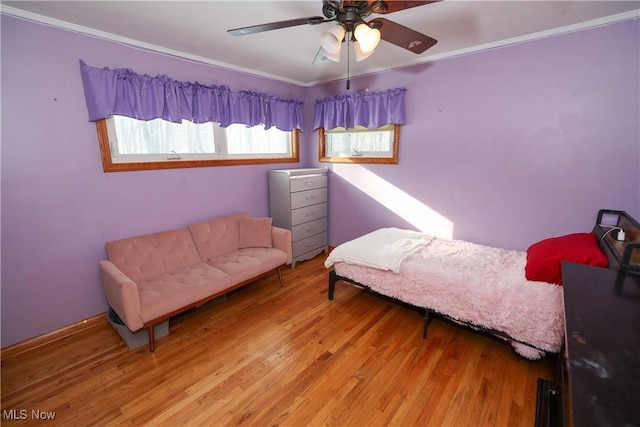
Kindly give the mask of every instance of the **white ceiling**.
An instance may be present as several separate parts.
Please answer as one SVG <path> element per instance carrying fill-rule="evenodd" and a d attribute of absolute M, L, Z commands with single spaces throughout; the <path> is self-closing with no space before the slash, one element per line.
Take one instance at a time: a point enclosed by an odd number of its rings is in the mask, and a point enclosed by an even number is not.
<path fill-rule="evenodd" d="M 346 78 L 346 48 L 340 63 L 328 62 L 312 65 L 318 51 L 320 34 L 335 24 L 305 25 L 238 37 L 225 33 L 229 29 L 291 19 L 322 15 L 321 0 L 287 1 L 1 1 L 2 13 L 101 37 L 147 49 L 306 86 Z M 361 62 L 355 62 L 351 54 L 350 76 L 356 76 L 483 50 L 640 17 L 640 1 L 538 1 L 445 0 L 385 15 L 371 15 L 367 20 L 377 17 L 384 17 L 437 39 L 439 43 L 419 56 L 382 40 L 372 56 Z"/>

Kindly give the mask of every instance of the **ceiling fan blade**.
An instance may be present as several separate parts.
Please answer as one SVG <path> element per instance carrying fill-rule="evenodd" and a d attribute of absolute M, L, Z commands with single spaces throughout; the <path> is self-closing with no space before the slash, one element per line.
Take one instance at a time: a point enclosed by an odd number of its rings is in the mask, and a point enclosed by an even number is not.
<path fill-rule="evenodd" d="M 386 11 L 382 12 L 375 12 L 377 13 L 386 14 L 391 13 L 402 10 L 424 5 L 441 1 L 442 0 L 420 1 L 406 1 L 388 0 L 383 2 L 386 7 Z M 369 0 L 369 3 L 372 4 L 376 2 L 376 0 Z"/>
<path fill-rule="evenodd" d="M 239 36 L 258 33 L 278 29 L 308 24 L 311 25 L 327 22 L 323 17 L 319 17 L 310 17 L 281 21 L 250 26 L 228 30 L 227 32 L 235 36 Z"/>
<path fill-rule="evenodd" d="M 421 54 L 422 53 L 436 44 L 437 40 L 427 36 L 414 30 L 384 18 L 376 18 L 370 21 L 380 24 L 381 39 L 417 54 Z"/>

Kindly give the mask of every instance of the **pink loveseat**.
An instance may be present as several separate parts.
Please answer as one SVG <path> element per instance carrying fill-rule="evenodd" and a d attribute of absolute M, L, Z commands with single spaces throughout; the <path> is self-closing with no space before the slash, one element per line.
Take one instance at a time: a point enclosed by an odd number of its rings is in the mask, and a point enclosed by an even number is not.
<path fill-rule="evenodd" d="M 154 352 L 154 326 L 181 312 L 195 307 L 255 280 L 278 272 L 281 287 L 283 283 L 281 268 L 292 261 L 291 234 L 289 230 L 271 226 L 271 218 L 251 218 L 248 213 L 240 213 L 192 225 L 188 227 L 122 239 L 106 243 L 106 249 L 109 260 L 99 262 L 101 278 L 106 300 L 131 332 L 148 328 L 150 352 Z"/>

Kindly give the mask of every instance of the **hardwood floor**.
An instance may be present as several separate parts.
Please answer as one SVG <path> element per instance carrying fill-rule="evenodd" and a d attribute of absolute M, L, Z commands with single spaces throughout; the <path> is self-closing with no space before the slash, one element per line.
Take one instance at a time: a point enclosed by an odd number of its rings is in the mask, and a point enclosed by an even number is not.
<path fill-rule="evenodd" d="M 171 320 L 169 336 L 157 340 L 155 353 L 149 353 L 147 345 L 130 352 L 103 315 L 86 323 L 80 332 L 22 351 L 11 348 L 2 351 L 2 425 L 114 425 L 185 425 L 394 426 L 534 426 L 537 378 L 553 379 L 554 357 L 532 362 L 518 356 L 509 345 L 435 318 L 430 324 L 428 340 L 422 340 L 422 315 L 417 311 L 340 282 L 333 301 L 327 299 L 327 275 L 323 254 L 284 272 L 285 287 L 279 287 L 277 276 L 266 278 L 230 294 L 226 302 L 213 302 Z M 37 416 L 53 418 L 43 423 Z"/>

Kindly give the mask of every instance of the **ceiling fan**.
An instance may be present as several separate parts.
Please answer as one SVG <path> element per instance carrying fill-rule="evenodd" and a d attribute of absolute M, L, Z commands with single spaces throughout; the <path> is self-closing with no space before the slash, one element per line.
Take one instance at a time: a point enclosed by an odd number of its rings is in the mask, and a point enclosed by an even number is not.
<path fill-rule="evenodd" d="M 417 54 L 422 53 L 436 44 L 436 40 L 419 32 L 384 18 L 377 18 L 367 21 L 363 20 L 372 14 L 387 14 L 402 10 L 437 2 L 442 0 L 420 1 L 372 0 L 355 1 L 340 1 L 322 0 L 322 12 L 324 16 L 315 16 L 268 23 L 228 30 L 230 34 L 239 36 L 302 25 L 315 25 L 334 21 L 339 25 L 321 35 L 321 48 L 316 58 L 315 63 L 321 55 L 338 63 L 341 45 L 343 41 L 352 42 L 356 53 L 356 60 L 360 61 L 372 54 L 380 39 L 388 42 Z"/>

